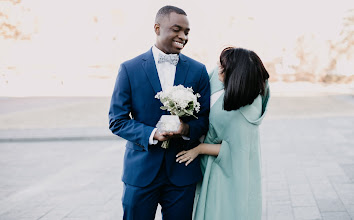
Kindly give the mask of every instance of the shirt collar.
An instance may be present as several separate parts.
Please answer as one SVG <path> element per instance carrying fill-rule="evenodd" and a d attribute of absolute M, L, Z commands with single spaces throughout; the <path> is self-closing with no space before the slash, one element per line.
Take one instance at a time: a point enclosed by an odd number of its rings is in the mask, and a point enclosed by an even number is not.
<path fill-rule="evenodd" d="M 158 64 L 158 57 L 159 53 L 164 54 L 166 53 L 164 53 L 160 50 L 154 45 L 153 44 L 152 51 L 155 63 L 156 67 Z"/>
<path fill-rule="evenodd" d="M 159 54 L 166 55 L 164 52 L 159 49 L 154 45 L 153 44 L 152 51 L 155 62 L 156 67 L 158 64 L 158 60 Z M 179 54 L 178 55 L 179 57 Z"/>

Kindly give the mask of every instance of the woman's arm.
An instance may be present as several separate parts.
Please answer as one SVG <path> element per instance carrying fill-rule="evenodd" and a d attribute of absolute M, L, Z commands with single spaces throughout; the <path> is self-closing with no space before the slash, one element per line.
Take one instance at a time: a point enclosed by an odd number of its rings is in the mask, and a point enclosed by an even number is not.
<path fill-rule="evenodd" d="M 186 166 L 194 160 L 199 154 L 203 154 L 215 156 L 218 156 L 221 146 L 221 144 L 211 144 L 201 143 L 196 147 L 187 151 L 183 151 L 179 152 L 176 156 L 177 157 L 176 162 L 177 162 L 181 163 L 186 162 Z"/>

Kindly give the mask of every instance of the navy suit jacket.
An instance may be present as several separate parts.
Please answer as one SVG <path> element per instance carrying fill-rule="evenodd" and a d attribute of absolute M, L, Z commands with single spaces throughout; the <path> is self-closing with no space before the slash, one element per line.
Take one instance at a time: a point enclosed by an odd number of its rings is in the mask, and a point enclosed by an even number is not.
<path fill-rule="evenodd" d="M 178 186 L 190 185 L 199 181 L 202 177 L 198 157 L 186 167 L 184 163 L 180 164 L 176 162 L 176 154 L 181 151 L 191 149 L 199 144 L 198 139 L 207 132 L 208 126 L 208 119 L 210 107 L 210 90 L 208 74 L 204 65 L 182 54 L 179 55 L 180 59 L 176 67 L 176 71 L 174 85 L 183 85 L 186 87 L 192 87 L 195 93 L 199 93 L 201 96 L 198 100 L 201 105 L 200 112 L 195 115 L 199 118 L 188 117 L 180 118 L 190 126 L 190 140 L 188 141 L 178 138 L 171 139 L 168 150 L 161 148 L 161 141 L 156 145 L 149 145 L 149 138 L 154 128 L 161 116 L 170 113 L 159 108 L 162 106 L 161 101 L 155 98 L 156 93 L 162 90 L 151 48 L 149 51 L 141 55 L 121 64 L 112 96 L 109 114 L 109 125 L 111 132 L 127 140 L 126 148 L 124 158 L 122 181 L 132 186 L 144 187 L 150 184 L 156 176 L 165 158 L 166 169 L 169 180 L 174 184 Z"/>

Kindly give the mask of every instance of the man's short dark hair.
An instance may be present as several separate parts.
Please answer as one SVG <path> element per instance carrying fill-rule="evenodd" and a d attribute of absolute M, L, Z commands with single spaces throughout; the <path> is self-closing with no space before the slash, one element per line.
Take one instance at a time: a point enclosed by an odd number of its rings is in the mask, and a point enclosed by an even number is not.
<path fill-rule="evenodd" d="M 174 13 L 183 15 L 187 16 L 187 15 L 184 10 L 181 9 L 177 7 L 168 5 L 166 6 L 165 6 L 160 9 L 159 10 L 156 15 L 155 19 L 155 23 L 159 23 L 159 22 L 163 17 L 168 16 L 169 16 L 170 13 L 174 12 Z"/>
<path fill-rule="evenodd" d="M 261 60 L 255 52 L 246 49 L 240 48 L 228 47 L 223 50 L 220 56 L 220 60 L 221 72 L 224 73 L 224 85 L 225 89 L 224 98 L 224 104 L 223 108 L 227 111 L 236 110 L 244 106 L 251 104 L 259 94 L 264 95 L 266 88 L 266 81 L 270 77 Z"/>

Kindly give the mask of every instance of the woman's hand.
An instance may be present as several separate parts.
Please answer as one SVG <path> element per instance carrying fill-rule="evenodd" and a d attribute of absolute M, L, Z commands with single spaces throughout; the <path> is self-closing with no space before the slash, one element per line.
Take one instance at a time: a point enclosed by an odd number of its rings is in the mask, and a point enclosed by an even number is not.
<path fill-rule="evenodd" d="M 217 157 L 220 151 L 221 145 L 222 144 L 211 144 L 201 143 L 196 147 L 187 151 L 183 151 L 179 152 L 176 156 L 177 157 L 176 162 L 183 163 L 181 162 L 186 162 L 186 166 L 190 163 L 200 154 L 211 155 Z"/>
<path fill-rule="evenodd" d="M 200 153 L 199 146 L 196 147 L 187 151 L 183 151 L 179 152 L 176 156 L 177 157 L 176 162 L 177 162 L 181 163 L 186 162 L 185 166 L 188 166 Z"/>

